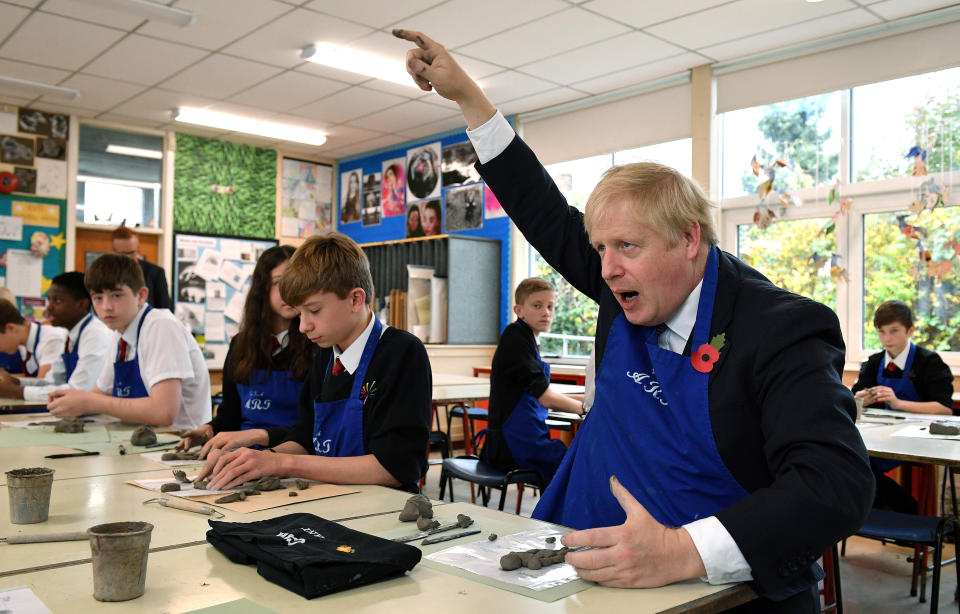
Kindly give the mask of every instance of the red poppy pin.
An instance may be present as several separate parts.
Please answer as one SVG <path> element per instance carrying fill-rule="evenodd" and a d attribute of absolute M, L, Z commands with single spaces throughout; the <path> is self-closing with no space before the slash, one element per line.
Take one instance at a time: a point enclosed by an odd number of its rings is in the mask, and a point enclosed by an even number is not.
<path fill-rule="evenodd" d="M 719 351 L 723 348 L 725 341 L 725 333 L 720 333 L 711 339 L 710 343 L 703 344 L 692 353 L 691 358 L 691 364 L 696 371 L 703 373 L 709 373 L 719 358 Z"/>

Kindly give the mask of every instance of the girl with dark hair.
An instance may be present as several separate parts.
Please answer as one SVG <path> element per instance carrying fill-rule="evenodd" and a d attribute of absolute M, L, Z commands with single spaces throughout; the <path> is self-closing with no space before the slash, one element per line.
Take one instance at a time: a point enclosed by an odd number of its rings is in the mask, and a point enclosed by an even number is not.
<path fill-rule="evenodd" d="M 407 217 L 406 238 L 414 238 L 423 237 L 424 233 L 420 217 L 420 210 L 418 204 L 410 204 L 407 210 Z"/>
<path fill-rule="evenodd" d="M 259 259 L 253 273 L 251 286 L 245 302 L 243 320 L 238 333 L 232 340 L 225 360 L 223 372 L 223 400 L 214 418 L 206 424 L 185 433 L 178 447 L 184 449 L 203 443 L 200 457 L 204 458 L 214 448 L 233 448 L 257 445 L 270 447 L 284 441 L 288 426 L 296 422 L 298 417 L 298 398 L 302 383 L 312 363 L 315 346 L 298 331 L 299 322 L 295 309 L 284 303 L 279 294 L 279 280 L 294 249 L 289 246 L 275 246 L 265 251 Z"/>

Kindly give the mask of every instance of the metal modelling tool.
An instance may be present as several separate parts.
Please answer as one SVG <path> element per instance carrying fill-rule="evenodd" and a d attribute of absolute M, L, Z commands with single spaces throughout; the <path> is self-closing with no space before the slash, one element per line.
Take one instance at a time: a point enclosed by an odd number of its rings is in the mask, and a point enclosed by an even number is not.
<path fill-rule="evenodd" d="M 202 505 L 181 499 L 153 498 L 143 502 L 144 504 L 157 503 L 162 506 L 205 515 L 210 515 L 219 518 L 223 518 L 224 514 L 211 507 Z"/>
<path fill-rule="evenodd" d="M 421 543 L 421 545 L 429 545 L 443 542 L 473 535 L 481 533 L 481 530 L 475 530 L 471 531 L 468 531 L 446 535 L 434 538 L 424 539 Z"/>
<path fill-rule="evenodd" d="M 95 456 L 101 454 L 97 451 L 77 451 L 79 452 L 46 455 L 45 458 L 50 459 L 58 459 L 76 457 L 91 456 Z"/>
<path fill-rule="evenodd" d="M 142 447 L 149 448 L 153 448 L 171 445 L 175 445 L 179 443 L 179 440 L 174 440 L 172 441 L 157 442 L 150 444 L 148 444 Z"/>
<path fill-rule="evenodd" d="M 65 532 L 61 533 L 15 535 L 5 538 L 0 538 L 0 542 L 5 542 L 9 544 L 41 543 L 50 542 L 75 541 L 87 541 L 89 537 L 86 532 Z"/>
<path fill-rule="evenodd" d="M 473 524 L 473 520 L 470 518 L 468 522 L 462 522 L 460 521 L 440 526 L 430 530 L 420 532 L 412 535 L 394 538 L 391 540 L 400 543 L 406 543 L 429 536 L 434 534 L 443 532 L 458 528 L 466 528 Z"/>

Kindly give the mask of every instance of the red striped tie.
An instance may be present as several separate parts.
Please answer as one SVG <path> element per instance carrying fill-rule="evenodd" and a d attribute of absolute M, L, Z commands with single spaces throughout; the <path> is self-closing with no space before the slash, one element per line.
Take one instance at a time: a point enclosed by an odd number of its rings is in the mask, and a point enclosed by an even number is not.
<path fill-rule="evenodd" d="M 121 338 L 118 344 L 118 362 L 124 362 L 126 358 L 126 352 L 128 345 L 126 341 Z"/>
<path fill-rule="evenodd" d="M 332 376 L 338 376 L 345 372 L 345 368 L 339 358 L 336 358 L 333 366 L 331 372 Z"/>

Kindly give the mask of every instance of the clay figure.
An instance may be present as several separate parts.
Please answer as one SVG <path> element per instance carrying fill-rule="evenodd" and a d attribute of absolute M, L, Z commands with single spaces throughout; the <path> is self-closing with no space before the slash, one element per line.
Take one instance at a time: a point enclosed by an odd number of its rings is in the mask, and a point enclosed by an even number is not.
<path fill-rule="evenodd" d="M 294 497 L 298 496 L 298 493 L 295 491 L 290 491 L 288 494 L 289 497 Z"/>
<path fill-rule="evenodd" d="M 162 485 L 160 490 L 165 493 L 167 492 L 178 491 L 181 489 L 179 483 L 173 482 L 175 483 L 166 483 Z"/>
<path fill-rule="evenodd" d="M 241 491 L 244 495 L 249 496 L 258 496 L 262 494 L 262 492 L 254 489 L 245 489 Z"/>
<path fill-rule="evenodd" d="M 214 501 L 214 503 L 219 504 L 236 502 L 246 500 L 246 495 L 242 492 L 234 492 L 219 498 Z"/>
<path fill-rule="evenodd" d="M 283 486 L 278 478 L 274 476 L 264 476 L 253 482 L 252 488 L 259 491 L 270 491 L 283 488 Z"/>
<path fill-rule="evenodd" d="M 202 479 L 194 482 L 193 487 L 200 490 L 206 490 L 208 485 L 209 479 Z"/>
<path fill-rule="evenodd" d="M 67 418 L 56 423 L 54 427 L 54 432 L 63 433 L 77 433 L 84 432 L 85 426 L 84 421 L 80 419 Z"/>
<path fill-rule="evenodd" d="M 497 534 L 493 533 L 490 533 L 487 539 L 490 541 L 496 541 L 498 538 Z"/>
<path fill-rule="evenodd" d="M 514 552 L 511 552 L 501 557 L 500 562 L 501 569 L 508 571 L 512 571 L 518 569 L 522 566 L 522 562 L 518 554 Z"/>
<path fill-rule="evenodd" d="M 567 553 L 571 550 L 565 546 L 557 550 L 547 549 L 532 549 L 527 551 L 517 552 L 511 552 L 501 557 L 500 562 L 501 569 L 508 571 L 519 569 L 521 566 L 533 570 L 541 569 L 543 567 L 563 563 Z"/>
<path fill-rule="evenodd" d="M 943 435 L 960 435 L 960 427 L 948 421 L 933 421 L 930 425 L 929 430 L 930 434 Z"/>
<path fill-rule="evenodd" d="M 416 522 L 418 528 L 422 531 L 428 531 L 436 528 L 440 526 L 439 521 L 425 518 L 419 516 Z"/>
<path fill-rule="evenodd" d="M 185 472 L 181 470 L 173 470 L 172 473 L 176 480 L 180 483 L 184 483 L 188 484 L 192 481 L 188 479 Z"/>
<path fill-rule="evenodd" d="M 405 504 L 399 515 L 399 520 L 402 522 L 411 522 L 420 518 L 419 509 L 413 501 L 408 500 Z"/>
<path fill-rule="evenodd" d="M 298 490 L 304 490 L 310 487 L 310 482 L 306 480 L 297 478 L 295 481 L 296 486 Z"/>
<path fill-rule="evenodd" d="M 549 544 L 554 544 L 556 541 L 556 537 L 554 536 L 552 536 L 545 539 L 545 542 Z"/>
<path fill-rule="evenodd" d="M 131 444 L 139 446 L 145 446 L 153 444 L 157 442 L 157 435 L 150 427 L 142 426 L 134 430 L 130 440 Z"/>
<path fill-rule="evenodd" d="M 198 460 L 198 454 L 195 452 L 190 452 L 183 451 L 179 452 L 167 452 L 161 455 L 161 459 L 166 461 L 173 460 Z"/>
<path fill-rule="evenodd" d="M 474 522 L 472 518 L 466 515 L 462 514 L 457 514 L 457 523 L 460 528 L 465 528 L 471 526 Z"/>

